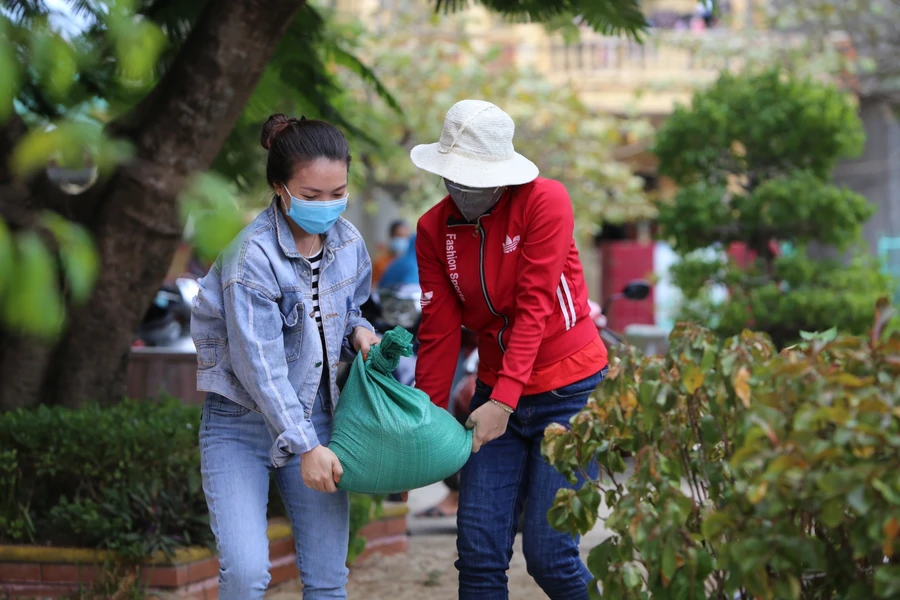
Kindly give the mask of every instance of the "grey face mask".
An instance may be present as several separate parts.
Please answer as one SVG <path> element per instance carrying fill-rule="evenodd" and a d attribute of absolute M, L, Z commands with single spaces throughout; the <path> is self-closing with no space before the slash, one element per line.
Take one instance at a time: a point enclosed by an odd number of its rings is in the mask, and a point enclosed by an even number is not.
<path fill-rule="evenodd" d="M 469 188 L 444 179 L 445 187 L 466 220 L 473 222 L 486 213 L 497 204 L 506 187 L 486 188 Z"/>

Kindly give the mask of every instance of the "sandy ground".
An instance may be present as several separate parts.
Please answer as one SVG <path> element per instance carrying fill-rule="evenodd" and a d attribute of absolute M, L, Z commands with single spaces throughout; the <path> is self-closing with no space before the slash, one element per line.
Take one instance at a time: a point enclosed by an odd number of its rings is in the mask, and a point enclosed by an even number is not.
<path fill-rule="evenodd" d="M 409 550 L 406 555 L 381 556 L 373 555 L 352 569 L 347 591 L 349 600 L 408 600 L 426 598 L 433 600 L 452 600 L 457 598 L 457 574 L 453 564 L 456 558 L 455 537 L 455 519 L 420 519 L 409 517 L 410 539 Z M 536 600 L 547 598 L 527 573 L 525 563 L 521 556 L 521 535 L 516 543 L 514 556 L 508 573 L 510 597 L 516 600 Z M 432 505 L 443 497 L 445 489 L 441 483 L 428 488 L 411 492 L 409 502 L 411 514 Z M 297 580 L 282 585 L 266 594 L 267 600 L 300 600 L 302 587 Z M 607 536 L 606 532 L 599 528 L 585 536 L 581 544 L 583 555 Z"/>

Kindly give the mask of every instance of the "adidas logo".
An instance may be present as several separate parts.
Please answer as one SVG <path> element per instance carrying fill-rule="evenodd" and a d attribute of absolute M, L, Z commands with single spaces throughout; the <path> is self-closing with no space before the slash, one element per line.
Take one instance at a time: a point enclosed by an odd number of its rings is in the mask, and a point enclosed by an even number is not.
<path fill-rule="evenodd" d="M 429 305 L 433 298 L 434 292 L 424 292 L 420 300 L 420 304 L 422 308 L 423 308 Z"/>
<path fill-rule="evenodd" d="M 514 252 L 517 248 L 520 242 L 520 236 L 516 235 L 513 239 L 507 234 L 503 249 L 504 253 L 508 254 Z"/>

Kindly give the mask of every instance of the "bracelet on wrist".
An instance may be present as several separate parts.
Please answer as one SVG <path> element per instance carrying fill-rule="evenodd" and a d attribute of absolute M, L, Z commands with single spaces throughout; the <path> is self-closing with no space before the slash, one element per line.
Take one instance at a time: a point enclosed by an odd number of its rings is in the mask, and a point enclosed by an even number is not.
<path fill-rule="evenodd" d="M 509 414 L 513 414 L 514 413 L 514 409 L 494 399 L 490 399 L 490 402 L 501 408 L 506 412 Z"/>

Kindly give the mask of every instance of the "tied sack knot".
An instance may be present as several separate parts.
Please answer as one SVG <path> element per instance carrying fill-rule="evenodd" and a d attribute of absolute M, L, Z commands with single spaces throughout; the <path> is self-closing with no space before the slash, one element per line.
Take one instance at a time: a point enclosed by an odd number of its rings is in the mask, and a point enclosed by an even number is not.
<path fill-rule="evenodd" d="M 401 327 L 397 327 L 386 333 L 380 343 L 372 347 L 367 362 L 368 367 L 374 370 L 387 375 L 391 374 L 398 368 L 401 357 L 408 357 L 413 355 L 412 345 L 413 335 Z"/>

